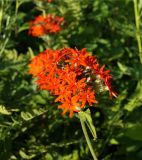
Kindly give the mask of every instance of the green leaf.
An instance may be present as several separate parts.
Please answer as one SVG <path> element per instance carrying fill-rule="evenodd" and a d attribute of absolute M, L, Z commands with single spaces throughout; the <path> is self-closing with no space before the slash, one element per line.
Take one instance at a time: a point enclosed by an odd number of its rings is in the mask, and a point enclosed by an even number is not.
<path fill-rule="evenodd" d="M 24 159 L 31 159 L 30 156 L 27 155 L 24 151 L 20 150 L 19 152 L 20 156 Z"/>
<path fill-rule="evenodd" d="M 142 81 L 139 81 L 138 83 L 135 91 L 129 99 L 128 103 L 124 106 L 124 110 L 125 109 L 129 111 L 133 111 L 136 107 L 138 107 L 142 105 Z"/>
<path fill-rule="evenodd" d="M 0 114 L 9 115 L 12 113 L 6 109 L 5 106 L 1 105 L 0 106 Z"/>
<path fill-rule="evenodd" d="M 32 110 L 31 110 L 24 112 L 22 110 L 21 115 L 21 116 L 24 120 L 28 121 L 34 118 L 43 114 L 47 112 L 47 110 L 41 109 L 34 109 Z"/>
<path fill-rule="evenodd" d="M 141 124 L 137 124 L 133 126 L 134 127 L 129 128 L 124 131 L 125 135 L 126 136 L 134 140 L 138 140 L 142 141 L 142 125 Z"/>
<path fill-rule="evenodd" d="M 30 113 L 28 112 L 21 112 L 21 116 L 24 120 L 28 121 L 32 119 L 33 118 L 35 117 Z"/>
<path fill-rule="evenodd" d="M 110 141 L 111 144 L 116 145 L 120 143 L 116 140 L 116 139 L 112 138 Z"/>
<path fill-rule="evenodd" d="M 49 160 L 53 160 L 53 156 L 52 158 L 51 154 L 47 153 L 45 156 L 45 158 Z"/>
<path fill-rule="evenodd" d="M 29 28 L 29 24 L 27 23 L 25 23 L 19 28 L 18 33 L 24 31 L 24 30 L 28 30 Z"/>
<path fill-rule="evenodd" d="M 122 72 L 122 73 L 127 75 L 131 75 L 132 70 L 133 69 L 125 65 L 120 62 L 117 62 L 119 68 Z"/>
<path fill-rule="evenodd" d="M 35 95 L 34 99 L 36 103 L 42 104 L 46 104 L 47 102 L 43 97 L 39 95 Z"/>

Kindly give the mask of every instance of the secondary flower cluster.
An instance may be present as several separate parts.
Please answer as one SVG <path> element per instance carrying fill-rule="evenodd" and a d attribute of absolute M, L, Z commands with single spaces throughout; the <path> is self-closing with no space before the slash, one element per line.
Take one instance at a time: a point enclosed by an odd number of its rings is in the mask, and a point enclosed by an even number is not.
<path fill-rule="evenodd" d="M 62 30 L 61 26 L 64 21 L 64 18 L 62 17 L 56 16 L 49 14 L 48 15 L 44 17 L 45 16 L 40 15 L 36 17 L 35 18 L 34 20 L 29 23 L 29 34 L 36 37 L 41 36 L 45 35 L 43 34 L 56 33 Z"/>
<path fill-rule="evenodd" d="M 51 3 L 53 1 L 51 0 L 47 0 L 48 3 Z"/>
<path fill-rule="evenodd" d="M 115 92 L 112 89 L 111 85 L 111 81 L 112 77 L 108 74 L 110 71 L 104 69 L 104 66 L 100 67 L 95 57 L 91 56 L 89 52 L 87 52 L 85 48 L 81 50 L 69 48 L 65 48 L 60 50 L 54 50 L 48 49 L 36 56 L 32 59 L 29 65 L 29 73 L 33 75 L 33 76 L 37 78 L 37 83 L 40 89 L 48 90 L 52 94 L 57 96 L 54 102 L 60 102 L 60 105 L 57 107 L 64 109 L 63 114 L 69 111 L 71 118 L 74 112 L 79 112 L 87 104 L 91 106 L 97 102 L 96 97 L 95 99 L 95 94 L 100 91 L 98 86 L 104 86 L 105 90 L 109 90 L 111 96 L 116 96 Z"/>

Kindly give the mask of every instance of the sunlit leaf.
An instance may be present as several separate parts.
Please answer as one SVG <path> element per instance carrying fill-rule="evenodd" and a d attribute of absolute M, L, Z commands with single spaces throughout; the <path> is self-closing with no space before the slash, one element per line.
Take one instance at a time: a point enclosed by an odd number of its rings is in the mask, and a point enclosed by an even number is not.
<path fill-rule="evenodd" d="M 11 112 L 7 110 L 5 106 L 1 105 L 0 106 L 0 114 L 9 115 L 11 114 Z"/>

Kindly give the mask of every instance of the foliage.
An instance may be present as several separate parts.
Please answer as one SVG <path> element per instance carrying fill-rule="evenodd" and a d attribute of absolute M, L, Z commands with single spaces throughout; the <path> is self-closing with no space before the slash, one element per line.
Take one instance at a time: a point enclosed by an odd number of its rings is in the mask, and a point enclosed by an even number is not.
<path fill-rule="evenodd" d="M 82 133 L 79 121 L 76 115 L 71 119 L 66 116 L 61 116 L 61 111 L 57 109 L 57 105 L 54 101 L 54 98 L 48 92 L 39 90 L 29 74 L 27 65 L 32 57 L 47 48 L 57 49 L 63 47 L 76 47 L 80 49 L 85 48 L 93 54 L 98 57 L 99 61 L 112 71 L 111 73 L 114 78 L 114 85 L 118 93 L 118 99 L 109 99 L 104 94 L 97 98 L 100 100 L 98 105 L 90 108 L 94 123 L 96 127 L 98 137 L 96 141 L 92 140 L 98 159 L 107 160 L 131 160 L 135 159 L 142 160 L 142 84 L 142 66 L 140 62 L 136 36 L 137 28 L 135 24 L 134 3 L 130 0 L 121 1 L 109 0 L 85 0 L 81 1 L 67 0 L 54 0 L 50 3 L 45 0 L 17 0 L 13 1 L 5 0 L 1 0 L 0 3 L 0 92 L 0 159 L 5 160 L 22 160 L 26 159 L 47 160 L 60 159 L 67 160 L 71 159 L 76 160 L 80 159 L 89 160 L 92 158 L 89 151 Z M 28 34 L 28 24 L 31 19 L 40 14 L 47 14 L 52 13 L 56 15 L 64 17 L 65 23 L 61 32 L 55 35 L 48 35 L 42 38 L 32 37 Z M 138 2 L 140 16 L 142 16 L 142 4 L 140 0 Z M 140 23 L 139 36 L 142 30 Z"/>

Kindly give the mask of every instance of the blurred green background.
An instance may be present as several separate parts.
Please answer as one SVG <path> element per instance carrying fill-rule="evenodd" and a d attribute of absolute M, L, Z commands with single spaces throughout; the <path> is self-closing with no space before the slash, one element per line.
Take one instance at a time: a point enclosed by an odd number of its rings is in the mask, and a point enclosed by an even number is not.
<path fill-rule="evenodd" d="M 0 160 L 86 160 L 91 160 L 92 158 L 81 129 L 80 122 L 76 115 L 71 119 L 66 115 L 61 117 L 61 110 L 57 109 L 57 104 L 54 103 L 54 98 L 46 91 L 42 91 L 38 89 L 33 78 L 28 73 L 28 64 L 33 56 L 43 51 L 47 48 L 55 49 L 65 47 L 76 47 L 79 49 L 85 48 L 98 58 L 99 62 L 106 65 L 106 68 L 110 69 L 113 76 L 113 84 L 118 94 L 117 99 L 110 99 L 108 95 L 100 95 L 99 100 L 99 104 L 90 108 L 94 124 L 96 127 L 98 137 L 97 141 L 92 141 L 95 151 L 99 160 L 142 160 L 142 59 L 140 59 L 141 52 L 142 18 L 142 0 L 53 0 L 49 2 L 46 0 L 0 0 Z M 61 32 L 55 35 L 47 35 L 46 37 L 38 38 L 32 37 L 28 35 L 29 21 L 39 14 L 54 14 L 64 17 L 65 23 Z"/>

